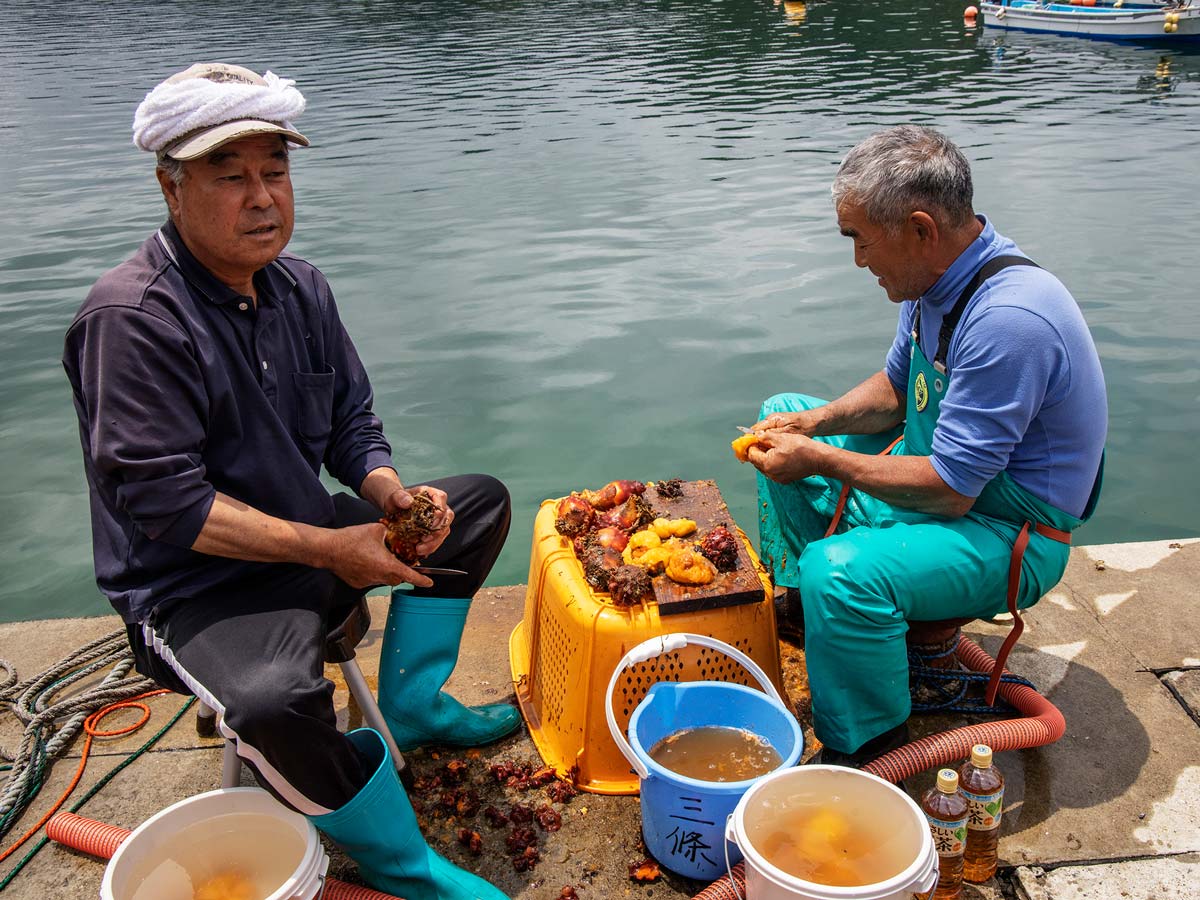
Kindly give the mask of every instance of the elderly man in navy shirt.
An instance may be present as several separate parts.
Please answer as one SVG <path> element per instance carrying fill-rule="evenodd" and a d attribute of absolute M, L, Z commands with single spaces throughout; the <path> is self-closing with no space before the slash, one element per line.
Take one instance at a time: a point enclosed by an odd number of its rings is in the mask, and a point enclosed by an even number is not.
<path fill-rule="evenodd" d="M 90 497 L 97 582 L 125 621 L 139 670 L 165 685 L 194 694 L 219 713 L 220 728 L 265 788 L 306 816 L 348 852 L 372 887 L 414 900 L 503 898 L 494 886 L 452 865 L 425 845 L 382 738 L 372 729 L 338 733 L 322 659 L 325 638 L 372 585 L 408 583 L 414 590 L 394 593 L 382 651 L 379 704 L 401 749 L 432 741 L 474 746 L 514 731 L 520 716 L 510 704 L 467 708 L 439 690 L 454 666 L 468 606 L 502 548 L 510 518 L 508 494 L 500 482 L 483 475 L 450 477 L 418 488 L 436 503 L 439 528 L 416 549 L 430 563 L 466 571 L 432 580 L 396 558 L 384 545 L 380 515 L 410 507 L 413 495 L 396 473 L 366 373 L 340 318 L 327 281 L 310 263 L 284 253 L 294 225 L 288 146 L 309 144 L 291 123 L 305 107 L 292 81 L 225 64 L 202 64 L 172 76 L 147 95 L 134 118 L 134 144 L 156 153 L 158 178 L 170 220 L 93 287 L 66 335 L 64 364 L 73 388 Z M 318 477 L 322 466 L 359 496 L 329 495 Z"/>
<path fill-rule="evenodd" d="M 833 184 L 839 231 L 854 242 L 854 263 L 869 270 L 900 311 L 895 339 L 882 369 L 832 403 L 799 394 L 779 394 L 764 403 L 747 458 L 758 470 L 762 556 L 779 585 L 798 597 L 785 612 L 802 619 L 816 733 L 826 762 L 858 766 L 904 742 L 910 705 L 905 637 L 909 622 L 982 617 L 1029 606 L 1059 581 L 1067 561 L 1071 531 L 1091 515 L 1100 485 L 1107 420 L 1105 385 L 1097 352 L 1078 305 L 1064 286 L 974 212 L 970 166 L 955 144 L 933 129 L 902 125 L 870 136 L 846 154 Z"/>

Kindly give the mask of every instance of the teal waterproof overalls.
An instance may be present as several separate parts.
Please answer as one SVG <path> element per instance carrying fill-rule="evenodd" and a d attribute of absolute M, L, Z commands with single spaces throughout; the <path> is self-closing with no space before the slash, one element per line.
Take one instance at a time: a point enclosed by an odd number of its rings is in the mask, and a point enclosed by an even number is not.
<path fill-rule="evenodd" d="M 819 475 L 783 486 L 758 473 L 761 556 L 779 585 L 799 588 L 804 610 L 806 662 L 813 699 L 814 731 L 824 744 L 847 753 L 906 720 L 911 710 L 905 637 L 909 621 L 931 621 L 962 617 L 987 618 L 1005 610 L 1011 562 L 1019 558 L 1018 609 L 1032 605 L 1060 580 L 1069 556 L 1069 534 L 1092 514 L 1100 489 L 1103 460 L 1082 519 L 1040 501 L 1002 472 L 987 483 L 968 514 L 954 520 L 896 507 L 855 489 L 848 491 L 835 534 L 824 536 L 837 510 L 842 483 Z M 821 437 L 816 439 L 854 452 L 929 455 L 941 404 L 951 377 L 944 364 L 954 326 L 981 283 L 1004 267 L 1033 264 L 1021 257 L 997 257 L 981 267 L 944 320 L 934 361 L 930 364 L 920 347 L 920 311 L 918 306 L 911 337 L 906 419 L 903 427 L 882 434 Z M 826 401 L 797 394 L 780 394 L 766 401 L 760 414 L 813 409 Z M 1026 522 L 1032 523 L 1022 558 L 1019 538 Z"/>

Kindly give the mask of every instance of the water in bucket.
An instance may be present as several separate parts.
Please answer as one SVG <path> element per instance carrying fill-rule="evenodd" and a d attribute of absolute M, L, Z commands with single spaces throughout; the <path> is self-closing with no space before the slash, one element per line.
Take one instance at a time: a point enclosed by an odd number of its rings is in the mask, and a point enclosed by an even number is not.
<path fill-rule="evenodd" d="M 906 871 L 920 853 L 924 835 L 904 796 L 881 788 L 870 779 L 849 777 L 822 777 L 815 771 L 806 777 L 779 778 L 755 791 L 742 810 L 745 837 L 766 862 L 781 872 L 810 883 L 840 887 L 858 887 L 886 882 Z"/>
<path fill-rule="evenodd" d="M 658 741 L 649 751 L 650 758 L 665 768 L 684 776 L 704 781 L 721 782 L 741 781 L 758 777 L 778 768 L 782 762 L 782 756 L 767 739 L 745 729 L 725 726 L 709 726 L 681 730 Z"/>
<path fill-rule="evenodd" d="M 136 886 L 128 900 L 262 900 L 276 891 L 290 877 L 305 854 L 305 840 L 293 829 L 268 816 L 248 813 L 234 813 L 210 817 L 169 834 L 132 874 L 129 884 Z"/>
<path fill-rule="evenodd" d="M 725 833 L 743 852 L 746 864 L 746 896 L 755 900 L 908 900 L 931 889 L 937 881 L 937 855 L 920 807 L 901 790 L 872 774 L 836 766 L 801 766 L 765 775 L 742 796 Z"/>

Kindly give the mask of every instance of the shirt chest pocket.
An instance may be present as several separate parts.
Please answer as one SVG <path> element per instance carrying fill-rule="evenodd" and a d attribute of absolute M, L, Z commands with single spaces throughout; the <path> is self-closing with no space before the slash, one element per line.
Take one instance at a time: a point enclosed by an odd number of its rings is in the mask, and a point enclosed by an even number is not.
<path fill-rule="evenodd" d="M 332 367 L 327 367 L 327 371 L 318 373 L 297 372 L 292 374 L 297 406 L 296 413 L 297 432 L 302 439 L 313 444 L 326 442 L 332 430 L 332 413 L 335 377 L 335 373 Z"/>

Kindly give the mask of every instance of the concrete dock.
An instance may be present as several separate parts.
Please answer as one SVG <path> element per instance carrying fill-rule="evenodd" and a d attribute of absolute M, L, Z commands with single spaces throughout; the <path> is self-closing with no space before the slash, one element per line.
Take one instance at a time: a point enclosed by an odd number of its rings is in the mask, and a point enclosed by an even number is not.
<path fill-rule="evenodd" d="M 1074 548 L 1065 579 L 1026 616 L 1027 628 L 1007 667 L 1030 680 L 1066 715 L 1067 735 L 1050 747 L 996 755 L 1007 781 L 998 875 L 986 885 L 965 887 L 963 898 L 1183 900 L 1200 897 L 1200 627 L 1196 616 L 1200 565 L 1200 539 Z M 580 794 L 563 802 L 547 801 L 543 787 L 524 792 L 497 782 L 487 767 L 501 761 L 541 763 L 526 730 L 476 753 L 428 748 L 405 754 L 424 786 L 413 794 L 428 841 L 449 859 L 487 878 L 514 899 L 553 900 L 571 886 L 579 898 L 690 898 L 706 885 L 670 874 L 648 883 L 630 879 L 630 868 L 644 860 L 637 798 Z M 221 786 L 221 741 L 197 736 L 191 710 L 157 742 L 86 803 L 78 814 L 131 828 L 172 802 Z M 513 697 L 507 657 L 508 635 L 521 618 L 525 587 L 483 589 L 472 608 L 458 668 L 446 688 L 466 702 L 493 702 Z M 548 805 L 562 816 L 560 831 L 538 831 L 539 863 L 529 871 L 516 872 L 503 840 L 508 830 L 492 830 L 480 814 L 444 808 L 428 779 L 453 759 L 465 761 L 468 783 L 478 791 L 481 806 Z M 21 678 L 27 680 L 89 641 L 121 627 L 116 617 L 0 624 L 0 656 L 14 664 Z M 97 897 L 104 863 L 50 843 L 35 856 L 3 892 L 9 898 L 80 900 Z M 95 741 L 82 779 L 65 808 L 139 747 L 187 701 L 169 695 L 151 699 L 151 720 L 136 734 Z M 84 743 L 79 739 L 56 761 L 38 798 L 0 845 L 4 851 L 38 820 L 73 779 Z M 374 684 L 386 598 L 372 599 L 374 626 L 358 650 L 364 674 Z M 802 647 L 780 642 L 791 700 L 803 711 Z M 340 718 L 345 725 L 358 724 L 337 668 L 329 668 Z M 961 717 L 937 716 L 912 719 L 915 736 L 965 724 Z M 965 630 L 992 654 L 1006 633 L 996 625 L 978 624 Z M 0 747 L 15 749 L 21 726 L 8 712 L 0 716 Z M 354 865 L 335 850 L 330 873 L 343 881 L 358 882 Z M 480 833 L 483 849 L 475 856 L 457 840 L 462 827 Z M 0 864 L 0 881 L 24 857 L 33 840 Z M 914 796 L 932 782 L 930 772 L 905 785 Z"/>

